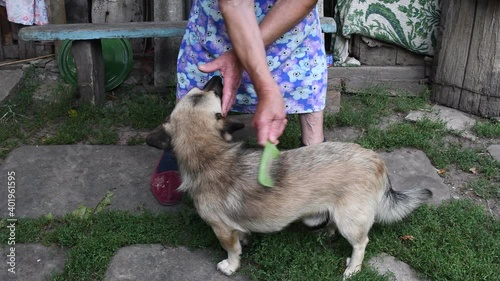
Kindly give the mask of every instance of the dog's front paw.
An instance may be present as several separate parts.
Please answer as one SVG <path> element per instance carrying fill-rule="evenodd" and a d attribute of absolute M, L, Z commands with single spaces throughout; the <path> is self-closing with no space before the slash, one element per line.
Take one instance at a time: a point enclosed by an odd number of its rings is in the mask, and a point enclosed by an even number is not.
<path fill-rule="evenodd" d="M 226 275 L 231 275 L 235 272 L 238 267 L 238 265 L 234 265 L 230 264 L 228 260 L 226 259 L 217 264 L 217 269 Z"/>
<path fill-rule="evenodd" d="M 355 266 L 350 266 L 351 262 L 351 260 L 349 257 L 346 262 L 347 263 L 347 267 L 345 271 L 344 272 L 343 276 L 343 280 L 347 280 L 348 279 L 357 273 L 361 270 L 361 265 Z"/>

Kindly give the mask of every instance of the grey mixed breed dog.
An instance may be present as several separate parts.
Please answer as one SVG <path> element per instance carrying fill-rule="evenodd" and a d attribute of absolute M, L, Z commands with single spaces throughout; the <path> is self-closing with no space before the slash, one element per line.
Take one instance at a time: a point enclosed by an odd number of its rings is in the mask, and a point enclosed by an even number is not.
<path fill-rule="evenodd" d="M 344 280 L 360 270 L 368 240 L 369 230 L 375 222 L 388 223 L 400 220 L 432 196 L 432 192 L 427 189 L 414 189 L 403 191 L 395 191 L 391 188 L 386 167 L 383 160 L 373 151 L 352 143 L 330 142 L 284 151 L 272 163 L 270 172 L 274 182 L 274 188 L 266 188 L 258 184 L 257 176 L 262 150 L 251 150 L 243 148 L 241 143 L 232 142 L 231 133 L 243 126 L 221 115 L 222 79 L 214 76 L 203 89 L 194 88 L 179 101 L 166 121 L 147 137 L 147 144 L 162 149 L 172 149 L 177 158 L 182 180 L 179 190 L 189 194 L 201 218 L 211 226 L 222 246 L 228 253 L 228 258 L 218 263 L 217 269 L 229 276 L 239 268 L 242 249 L 240 242 L 250 232 L 268 233 L 281 230 L 293 222 L 302 221 L 309 226 L 325 225 L 331 235 L 337 230 L 353 247 L 352 255 L 347 260 L 347 267 L 344 273 Z"/>

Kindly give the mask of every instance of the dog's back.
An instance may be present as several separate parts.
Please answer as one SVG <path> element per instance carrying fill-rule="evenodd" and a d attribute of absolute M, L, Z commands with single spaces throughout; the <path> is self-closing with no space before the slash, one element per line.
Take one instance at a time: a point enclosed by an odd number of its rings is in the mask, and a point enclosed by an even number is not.
<path fill-rule="evenodd" d="M 407 200 L 414 197 L 395 192 L 390 187 L 384 162 L 376 153 L 351 143 L 328 142 L 318 145 L 285 151 L 272 164 L 271 174 L 275 183 L 274 188 L 265 188 L 256 182 L 260 152 L 252 152 L 237 150 L 233 152 L 234 158 L 227 167 L 215 166 L 213 172 L 217 174 L 217 181 L 206 182 L 215 177 L 204 175 L 205 178 L 197 180 L 198 189 L 192 193 L 193 197 L 202 198 L 206 202 L 211 202 L 211 214 L 206 212 L 206 216 L 221 217 L 216 211 L 224 213 L 224 217 L 230 218 L 232 224 L 237 224 L 240 231 L 257 232 L 265 232 L 278 231 L 293 221 L 309 217 L 328 215 L 332 217 L 342 209 L 349 209 L 355 206 L 357 215 L 364 213 L 385 222 L 396 220 L 407 214 L 406 210 L 410 210 L 416 207 L 421 201 Z M 401 205 L 411 207 L 400 209 L 394 208 Z M 390 207 L 394 212 L 385 211 Z M 400 202 L 406 204 L 394 204 Z"/>

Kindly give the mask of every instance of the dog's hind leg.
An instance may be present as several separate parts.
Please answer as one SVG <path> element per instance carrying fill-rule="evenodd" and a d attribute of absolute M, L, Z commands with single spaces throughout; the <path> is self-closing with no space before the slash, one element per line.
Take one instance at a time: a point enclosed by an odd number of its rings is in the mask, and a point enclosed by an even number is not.
<path fill-rule="evenodd" d="M 352 255 L 351 253 L 351 258 L 348 258 L 346 263 L 347 267 L 343 275 L 345 280 L 354 274 L 361 270 L 362 263 L 364 258 L 365 250 L 369 240 L 367 235 L 366 235 L 359 241 L 355 242 L 348 239 L 351 244 L 353 248 Z"/>
<path fill-rule="evenodd" d="M 240 257 L 242 250 L 241 245 L 239 239 L 239 231 L 230 229 L 224 226 L 218 225 L 213 225 L 212 228 L 218 239 L 222 247 L 226 250 L 228 254 L 228 258 L 222 261 L 217 264 L 217 269 L 223 273 L 227 275 L 231 275 L 239 268 L 240 264 Z"/>
<path fill-rule="evenodd" d="M 344 280 L 361 270 L 361 266 L 363 261 L 366 247 L 369 241 L 368 233 L 374 221 L 373 215 L 367 214 L 363 214 L 358 210 L 342 210 L 342 214 L 337 213 L 336 222 L 338 230 L 344 238 L 346 238 L 353 248 L 351 257 L 347 259 L 347 267 L 344 273 Z M 350 217 L 349 214 L 356 214 Z"/>

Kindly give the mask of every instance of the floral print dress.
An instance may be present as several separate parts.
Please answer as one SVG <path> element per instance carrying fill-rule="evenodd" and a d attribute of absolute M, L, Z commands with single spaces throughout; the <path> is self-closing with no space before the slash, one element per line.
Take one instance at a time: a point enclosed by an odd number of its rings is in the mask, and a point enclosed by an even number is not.
<path fill-rule="evenodd" d="M 266 48 L 267 62 L 273 76 L 280 87 L 285 100 L 287 114 L 314 112 L 324 110 L 327 82 L 327 71 L 325 51 L 317 10 L 315 8 L 296 26 Z M 214 75 L 221 75 L 217 73 L 203 73 L 198 70 L 197 66 L 211 61 L 232 48 L 217 0 L 195 0 L 191 10 L 186 32 L 184 36 L 178 56 L 177 71 L 177 97 L 181 98 L 193 87 L 203 88 L 206 82 Z M 244 72 L 242 82 L 237 93 L 236 102 L 231 111 L 247 113 L 254 113 L 256 108 L 257 96 L 249 76 Z M 255 0 L 255 13 L 259 23 L 273 6 L 276 0 Z"/>

